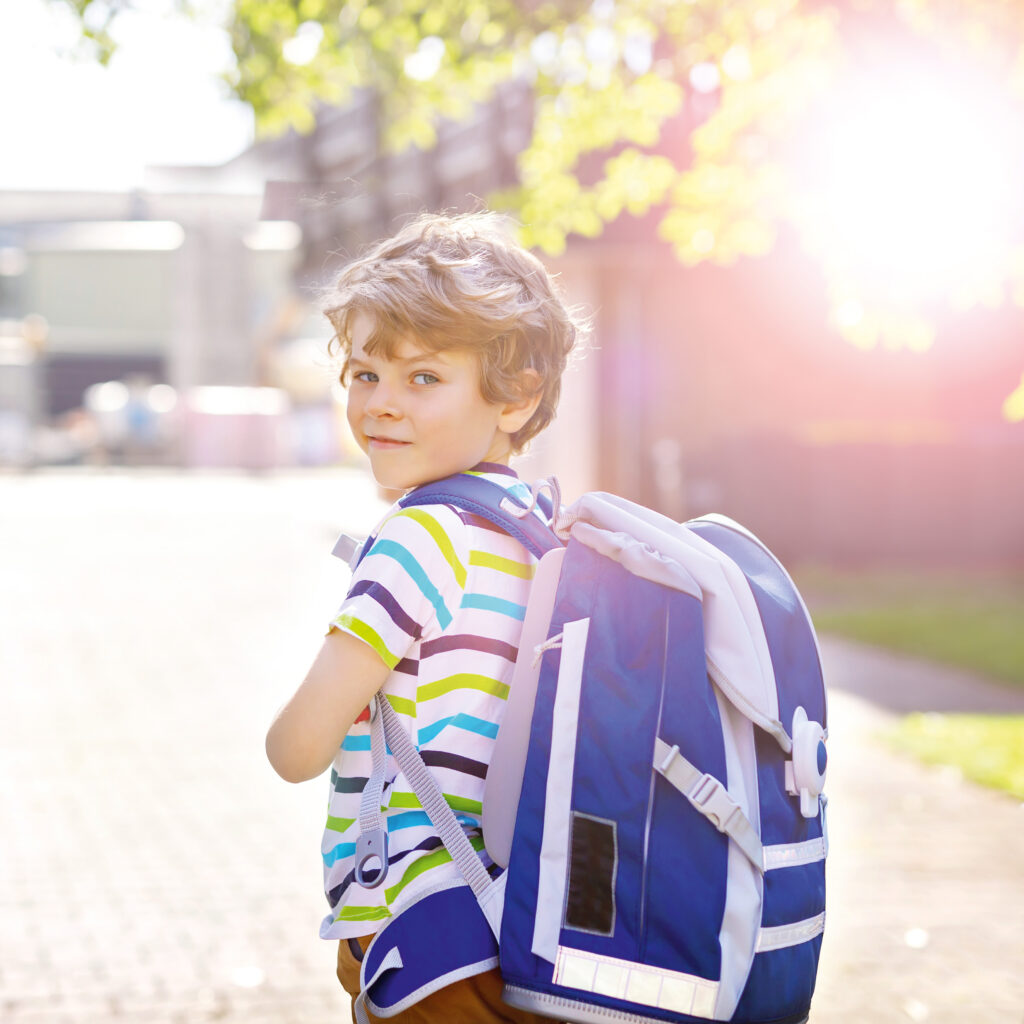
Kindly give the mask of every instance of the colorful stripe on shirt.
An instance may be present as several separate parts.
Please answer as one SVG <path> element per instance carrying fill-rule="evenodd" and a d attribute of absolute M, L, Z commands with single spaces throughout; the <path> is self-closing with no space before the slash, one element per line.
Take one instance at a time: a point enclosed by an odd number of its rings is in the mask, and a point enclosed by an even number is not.
<path fill-rule="evenodd" d="M 536 562 L 521 544 L 483 518 L 447 506 L 429 505 L 389 511 L 376 532 L 374 541 L 354 574 L 352 585 L 333 626 L 365 639 L 392 670 L 384 690 L 409 727 L 411 736 L 474 844 L 482 850 L 479 828 L 484 783 L 518 651 L 523 618 Z M 457 873 L 404 777 L 392 763 L 381 803 L 389 834 L 389 868 L 384 884 L 370 891 L 353 884 L 353 865 L 363 784 L 371 771 L 369 724 L 361 721 L 349 731 L 336 760 L 323 846 L 325 888 L 332 911 L 320 930 L 325 939 L 364 935 L 389 916 L 394 899 Z M 484 474 L 528 503 L 530 491 L 505 467 L 489 467 Z"/>

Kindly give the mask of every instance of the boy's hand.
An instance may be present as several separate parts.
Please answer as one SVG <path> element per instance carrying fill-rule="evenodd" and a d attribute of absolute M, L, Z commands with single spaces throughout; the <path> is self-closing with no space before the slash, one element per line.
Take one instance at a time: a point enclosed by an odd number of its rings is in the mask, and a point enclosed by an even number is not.
<path fill-rule="evenodd" d="M 382 686 L 390 673 L 390 669 L 369 645 L 345 632 L 334 630 L 325 638 L 320 651 L 304 680 L 290 700 L 278 712 L 267 734 L 266 749 L 271 765 L 286 781 L 301 782 L 318 776 L 331 764 L 349 728 L 364 712 L 370 699 Z"/>

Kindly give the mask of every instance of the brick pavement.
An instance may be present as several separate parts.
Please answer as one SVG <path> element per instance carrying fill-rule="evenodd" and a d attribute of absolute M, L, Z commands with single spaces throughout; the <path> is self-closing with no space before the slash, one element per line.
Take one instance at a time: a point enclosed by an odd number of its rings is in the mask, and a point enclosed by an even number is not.
<path fill-rule="evenodd" d="M 262 739 L 269 718 L 319 646 L 319 625 L 345 585 L 346 569 L 326 554 L 339 528 L 366 531 L 380 507 L 364 479 L 342 472 L 251 476 L 67 471 L 0 479 L 0 625 L 0 1022 L 14 1024 L 129 1022 L 335 1024 L 348 1016 L 332 972 L 332 948 L 315 936 L 322 909 L 317 850 L 324 796 L 322 779 L 291 788 L 276 778 L 262 756 Z M 932 1024 L 1021 1024 L 1024 995 L 1019 967 L 1024 960 L 1022 810 L 1013 802 L 891 754 L 872 737 L 888 720 L 870 704 L 839 690 L 832 699 L 830 915 L 813 1024 L 928 1021 Z M 886 662 L 857 665 L 858 651 L 827 647 L 834 676 L 884 672 Z"/>
<path fill-rule="evenodd" d="M 284 478 L 67 473 L 0 478 L 4 544 L 0 556 L 0 677 L 3 681 L 0 730 L 0 1020 L 14 1022 L 322 1022 L 344 1020 L 344 1004 L 332 974 L 330 947 L 315 936 L 323 905 L 317 883 L 324 780 L 291 788 L 276 778 L 262 754 L 263 735 L 274 709 L 311 660 L 348 571 L 326 555 L 341 525 L 367 530 L 376 513 L 374 493 L 362 479 L 343 475 Z"/>
<path fill-rule="evenodd" d="M 923 766 L 890 750 L 881 738 L 896 718 L 838 688 L 838 679 L 830 694 L 829 811 L 828 919 L 811 1024 L 1023 1024 L 1024 1008 L 1024 806 L 1010 798 L 964 781 L 955 769 Z M 824 644 L 826 672 L 841 673 L 834 648 Z M 844 656 L 854 651 L 842 644 Z"/>

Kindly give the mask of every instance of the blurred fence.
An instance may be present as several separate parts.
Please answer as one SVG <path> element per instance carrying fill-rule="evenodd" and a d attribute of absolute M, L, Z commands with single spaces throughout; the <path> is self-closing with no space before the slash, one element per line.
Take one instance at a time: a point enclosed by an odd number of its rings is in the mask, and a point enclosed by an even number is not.
<path fill-rule="evenodd" d="M 688 515 L 720 510 L 752 528 L 786 561 L 818 561 L 835 564 L 888 564 L 1024 567 L 1024 443 L 984 437 L 941 443 L 842 443 L 815 445 L 778 437 L 752 437 L 722 442 L 689 462 L 687 477 Z"/>

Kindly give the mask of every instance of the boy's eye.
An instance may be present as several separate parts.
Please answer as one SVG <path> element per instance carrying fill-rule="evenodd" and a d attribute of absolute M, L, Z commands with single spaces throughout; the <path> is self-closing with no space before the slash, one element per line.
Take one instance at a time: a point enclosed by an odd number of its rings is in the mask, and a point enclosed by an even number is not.
<path fill-rule="evenodd" d="M 353 380 L 369 383 L 375 383 L 378 379 L 376 374 L 371 371 L 361 371 L 353 375 Z"/>
<path fill-rule="evenodd" d="M 413 375 L 413 383 L 421 385 L 430 385 L 438 382 L 439 378 L 435 375 L 426 371 L 422 371 Z"/>

